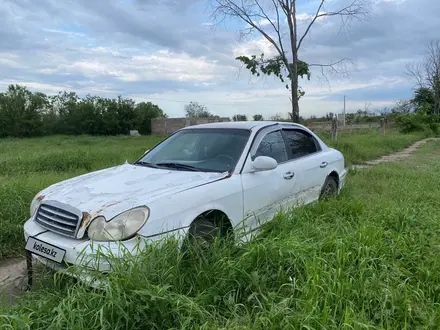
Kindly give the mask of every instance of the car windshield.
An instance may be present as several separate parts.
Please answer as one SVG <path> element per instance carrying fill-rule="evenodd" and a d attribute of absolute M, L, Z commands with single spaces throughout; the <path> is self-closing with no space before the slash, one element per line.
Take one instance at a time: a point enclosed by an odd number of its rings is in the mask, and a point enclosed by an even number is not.
<path fill-rule="evenodd" d="M 153 167 L 162 168 L 169 168 L 177 170 L 192 171 L 223 172 L 233 170 L 241 155 L 250 135 L 250 131 L 243 129 L 187 129 L 179 131 L 161 143 L 139 160 L 137 164 Z"/>

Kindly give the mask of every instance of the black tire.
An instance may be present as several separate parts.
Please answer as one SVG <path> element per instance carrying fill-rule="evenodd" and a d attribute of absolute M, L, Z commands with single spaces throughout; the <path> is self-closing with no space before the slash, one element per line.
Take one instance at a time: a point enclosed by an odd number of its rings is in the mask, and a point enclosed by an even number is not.
<path fill-rule="evenodd" d="M 182 251 L 184 255 L 184 259 L 188 261 L 193 260 L 205 259 L 210 256 L 213 256 L 211 252 L 215 252 L 214 245 L 220 244 L 222 246 L 228 242 L 228 239 L 233 237 L 231 229 L 224 225 L 222 219 L 213 219 L 201 217 L 193 221 L 190 227 L 182 247 Z"/>
<path fill-rule="evenodd" d="M 335 178 L 331 176 L 328 176 L 325 181 L 321 191 L 321 195 L 319 199 L 324 200 L 336 197 L 338 193 L 338 186 L 337 182 Z"/>
<path fill-rule="evenodd" d="M 221 228 L 215 224 L 212 220 L 203 218 L 199 218 L 192 223 L 189 230 L 188 235 L 188 239 L 191 243 L 195 243 L 202 248 L 209 248 L 214 242 L 216 238 L 220 239 L 223 237 Z"/>

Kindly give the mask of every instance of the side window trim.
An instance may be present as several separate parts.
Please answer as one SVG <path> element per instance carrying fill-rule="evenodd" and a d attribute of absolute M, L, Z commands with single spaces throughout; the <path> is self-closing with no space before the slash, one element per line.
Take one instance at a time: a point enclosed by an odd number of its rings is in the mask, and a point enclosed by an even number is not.
<path fill-rule="evenodd" d="M 261 134 L 258 138 L 257 142 L 251 151 L 250 158 L 251 161 L 253 161 L 260 146 L 262 141 L 264 140 L 266 136 L 273 133 L 280 132 L 281 136 L 284 146 L 286 154 L 287 159 L 285 161 L 279 162 L 277 160 L 278 164 L 283 164 L 289 161 L 289 149 L 287 143 L 286 145 L 286 140 L 284 134 L 283 129 L 279 127 L 278 127 L 262 132 L 261 133 Z"/>
<path fill-rule="evenodd" d="M 308 157 L 313 156 L 321 152 L 322 152 L 322 150 L 321 146 L 315 137 L 308 132 L 300 128 L 294 127 L 296 128 L 282 128 L 283 138 L 284 136 L 286 147 L 288 152 L 289 158 L 287 162 L 291 162 L 294 161 Z M 287 136 L 286 131 L 298 131 L 308 136 L 312 139 L 317 150 L 314 152 L 304 156 L 296 157 L 298 158 L 293 158 L 293 156 L 291 148 L 290 148 Z"/>

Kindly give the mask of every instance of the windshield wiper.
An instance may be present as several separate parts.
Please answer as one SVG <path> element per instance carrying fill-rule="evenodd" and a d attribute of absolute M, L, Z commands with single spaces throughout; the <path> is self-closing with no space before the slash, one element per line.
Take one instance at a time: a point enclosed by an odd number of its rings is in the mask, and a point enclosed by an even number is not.
<path fill-rule="evenodd" d="M 142 161 L 138 161 L 133 164 L 138 165 L 140 165 L 148 167 L 157 168 L 158 168 L 160 167 L 155 164 L 147 162 Z"/>
<path fill-rule="evenodd" d="M 192 171 L 202 171 L 202 169 L 189 165 L 178 163 L 169 162 L 167 162 L 162 163 L 158 163 L 154 165 L 157 165 L 159 167 L 165 167 L 178 169 L 182 169 Z"/>

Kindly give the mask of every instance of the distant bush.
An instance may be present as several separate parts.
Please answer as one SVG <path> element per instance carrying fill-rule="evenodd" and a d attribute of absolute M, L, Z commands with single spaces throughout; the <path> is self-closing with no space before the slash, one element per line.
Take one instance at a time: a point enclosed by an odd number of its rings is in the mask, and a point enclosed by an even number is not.
<path fill-rule="evenodd" d="M 77 135 L 85 134 L 94 135 L 111 135 L 128 134 L 131 129 L 137 130 L 142 134 L 151 134 L 151 119 L 167 117 L 164 111 L 156 105 L 150 102 L 136 103 L 130 99 L 120 97 L 112 99 L 88 95 L 82 99 L 73 92 L 61 92 L 53 96 L 48 96 L 42 93 L 29 91 L 26 87 L 18 85 L 10 85 L 7 91 L 0 94 L 0 137 L 28 137 L 58 134 Z"/>
<path fill-rule="evenodd" d="M 439 131 L 438 124 L 440 117 L 435 115 L 427 115 L 421 112 L 415 113 L 407 113 L 397 114 L 393 116 L 393 120 L 400 132 L 407 134 L 413 132 L 424 132 L 438 134 Z"/>

